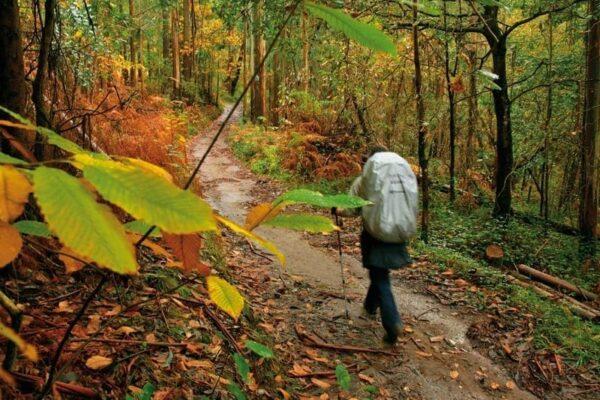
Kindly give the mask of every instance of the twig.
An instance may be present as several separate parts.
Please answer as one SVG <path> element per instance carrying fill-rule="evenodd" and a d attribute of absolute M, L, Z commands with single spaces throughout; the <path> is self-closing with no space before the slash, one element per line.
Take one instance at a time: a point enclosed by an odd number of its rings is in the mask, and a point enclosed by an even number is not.
<path fill-rule="evenodd" d="M 80 386 L 59 381 L 55 383 L 55 387 L 58 392 L 68 395 L 73 395 L 78 397 L 76 398 L 84 398 L 99 399 L 100 397 L 96 392 L 90 389 Z M 12 372 L 13 377 L 18 381 L 23 383 L 32 384 L 37 387 L 42 386 L 43 382 L 43 378 L 31 375 L 24 374 L 22 373 Z"/>
<path fill-rule="evenodd" d="M 299 338 L 314 347 L 337 351 L 350 352 L 356 353 L 358 352 L 367 353 L 388 355 L 393 356 L 398 356 L 401 354 L 386 350 L 360 347 L 356 346 L 331 344 L 324 342 L 313 334 L 307 332 L 298 325 L 296 325 L 295 330 Z"/>
<path fill-rule="evenodd" d="M 71 341 L 76 342 L 98 342 L 103 343 L 122 344 L 139 345 L 143 345 L 159 347 L 185 347 L 188 345 L 185 343 L 180 343 L 158 342 L 149 342 L 141 340 L 116 339 L 102 338 L 76 338 Z"/>

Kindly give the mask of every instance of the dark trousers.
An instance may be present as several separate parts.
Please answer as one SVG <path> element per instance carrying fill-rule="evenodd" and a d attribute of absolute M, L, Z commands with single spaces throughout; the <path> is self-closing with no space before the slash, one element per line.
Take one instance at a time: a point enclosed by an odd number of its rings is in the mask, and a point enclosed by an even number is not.
<path fill-rule="evenodd" d="M 382 324 L 387 333 L 395 336 L 397 333 L 397 327 L 402 324 L 400 316 L 398 312 L 392 291 L 389 275 L 391 270 L 380 268 L 369 268 L 370 284 L 364 305 L 367 312 L 375 314 L 379 307 L 381 311 Z"/>

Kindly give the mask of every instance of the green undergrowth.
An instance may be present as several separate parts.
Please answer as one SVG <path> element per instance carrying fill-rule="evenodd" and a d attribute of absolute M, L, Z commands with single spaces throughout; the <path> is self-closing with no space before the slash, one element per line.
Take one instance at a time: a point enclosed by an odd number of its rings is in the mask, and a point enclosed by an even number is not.
<path fill-rule="evenodd" d="M 503 248 L 505 255 L 503 263 L 508 266 L 523 264 L 545 271 L 569 281 L 581 287 L 591 290 L 600 282 L 600 271 L 592 269 L 586 271 L 581 265 L 579 257 L 579 237 L 559 233 L 536 224 L 527 224 L 514 217 L 506 222 L 492 218 L 490 207 L 467 208 L 449 207 L 446 195 L 434 193 L 432 202 L 430 234 L 430 243 L 437 247 L 453 249 L 473 258 L 479 259 L 484 257 L 486 247 L 491 244 L 497 244 Z"/>
<path fill-rule="evenodd" d="M 501 271 L 467 255 L 460 251 L 445 247 L 439 247 L 435 245 L 427 245 L 420 241 L 416 241 L 413 249 L 417 255 L 425 255 L 433 264 L 438 266 L 440 271 L 451 269 L 460 277 L 476 282 L 481 286 L 499 293 L 507 305 L 520 308 L 521 313 L 530 313 L 536 317 L 536 323 L 534 328 L 533 343 L 536 349 L 547 349 L 562 355 L 573 365 L 593 365 L 598 366 L 600 362 L 600 325 L 582 319 L 572 314 L 568 308 L 548 299 L 543 298 L 533 291 L 508 282 L 506 275 Z M 485 309 L 489 303 L 495 299 L 480 295 L 473 295 L 472 299 L 481 310 Z"/>

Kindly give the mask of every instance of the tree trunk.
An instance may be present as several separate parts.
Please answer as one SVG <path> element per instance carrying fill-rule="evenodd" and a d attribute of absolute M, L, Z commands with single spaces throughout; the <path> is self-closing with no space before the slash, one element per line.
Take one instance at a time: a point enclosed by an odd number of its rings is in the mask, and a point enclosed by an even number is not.
<path fill-rule="evenodd" d="M 583 241 L 589 243 L 588 249 L 584 249 L 584 258 L 594 255 L 594 239 L 597 234 L 598 214 L 598 179 L 600 139 L 598 132 L 600 126 L 600 0 L 589 0 L 589 14 L 594 16 L 588 22 L 586 57 L 585 104 L 583 112 L 583 126 L 581 140 L 581 165 L 579 225 Z"/>
<path fill-rule="evenodd" d="M 465 154 L 465 162 L 464 169 L 468 170 L 474 166 L 476 150 L 474 141 L 479 135 L 477 131 L 478 111 L 477 78 L 477 69 L 476 50 L 468 50 L 467 54 L 469 66 L 469 82 L 468 105 L 468 111 L 467 140 Z"/>
<path fill-rule="evenodd" d="M 553 110 L 552 106 L 553 96 L 553 74 L 552 70 L 553 66 L 553 27 L 552 12 L 548 16 L 548 47 L 549 55 L 547 69 L 547 76 L 548 86 L 547 93 L 546 116 L 544 124 L 544 145 L 542 171 L 542 178 L 541 182 L 542 190 L 542 195 L 540 201 L 540 214 L 547 222 L 549 218 L 549 193 L 550 171 L 549 159 L 550 155 L 550 139 L 552 132 L 552 114 Z"/>
<path fill-rule="evenodd" d="M 254 122 L 260 117 L 266 116 L 266 75 L 264 65 L 260 69 L 257 78 L 253 83 L 252 98 L 252 113 L 251 117 Z M 263 36 L 263 0 L 259 0 L 255 5 L 253 10 L 254 14 L 253 20 L 254 28 L 254 60 L 255 68 L 258 67 L 265 54 L 265 42 Z"/>
<path fill-rule="evenodd" d="M 272 61 L 272 75 L 270 95 L 270 119 L 273 125 L 278 126 L 279 124 L 279 113 L 278 109 L 279 105 L 279 97 L 281 80 L 280 77 L 280 57 L 279 50 L 274 49 Z"/>
<path fill-rule="evenodd" d="M 0 48 L 4 53 L 0 60 L 0 105 L 1 105 L 21 115 L 24 114 L 27 98 L 27 94 L 25 86 L 23 52 L 22 48 L 18 0 L 0 0 L 0 40 Z M 12 150 L 8 140 L 0 135 L 1 150 L 10 154 L 15 154 Z M 16 129 L 8 129 L 12 136 L 21 141 L 24 141 L 25 137 L 24 133 Z M 7 115 L 0 111 L 0 119 L 8 119 Z"/>
<path fill-rule="evenodd" d="M 498 6 L 485 6 L 484 16 L 487 27 L 484 31 L 485 36 L 490 46 L 493 62 L 494 72 L 498 77 L 495 82 L 501 88 L 493 91 L 493 97 L 496 120 L 496 169 L 495 184 L 496 188 L 495 203 L 493 214 L 497 217 L 505 217 L 511 214 L 513 157 L 511 114 L 511 105 L 508 90 L 506 63 L 507 47 L 507 38 L 499 28 L 498 19 Z"/>
<path fill-rule="evenodd" d="M 32 92 L 32 100 L 35 106 L 36 112 L 36 124 L 45 127 L 50 127 L 50 120 L 45 110 L 44 101 L 44 91 L 46 79 L 46 75 L 48 64 L 48 59 L 50 51 L 54 32 L 55 18 L 56 0 L 46 0 L 45 5 L 45 11 L 44 26 L 42 30 L 36 75 L 33 83 Z M 34 147 L 34 154 L 38 160 L 43 160 L 44 156 L 44 141 L 39 132 L 36 136 L 36 143 Z"/>
<path fill-rule="evenodd" d="M 419 45 L 419 33 L 417 24 L 418 16 L 418 0 L 415 0 L 413 4 L 413 20 L 414 22 L 412 30 L 413 44 L 413 57 L 415 69 L 415 88 L 416 106 L 418 129 L 418 152 L 419 164 L 421 172 L 421 193 L 422 199 L 421 222 L 421 238 L 424 242 L 428 243 L 429 225 L 429 198 L 428 163 L 426 152 L 426 145 L 427 127 L 425 119 L 425 106 L 422 94 L 422 78 Z"/>
<path fill-rule="evenodd" d="M 455 170 L 456 134 L 455 95 L 452 87 L 450 65 L 449 42 L 448 34 L 446 31 L 445 36 L 444 51 L 445 49 L 445 68 L 446 86 L 449 104 L 449 130 L 450 164 L 449 168 L 450 178 L 450 201 L 454 201 L 456 196 L 455 183 Z M 447 29 L 447 21 L 446 2 L 443 2 L 443 12 L 444 28 Z"/>
<path fill-rule="evenodd" d="M 173 71 L 173 94 L 175 98 L 179 98 L 180 94 L 180 71 L 179 48 L 179 17 L 177 7 L 174 7 L 172 11 L 172 49 Z"/>
<path fill-rule="evenodd" d="M 137 56 L 138 63 L 137 66 L 138 80 L 140 84 L 140 90 L 143 91 L 144 89 L 144 81 L 143 58 L 143 38 L 141 28 L 138 27 L 137 34 L 138 51 Z"/>
<path fill-rule="evenodd" d="M 303 48 L 302 53 L 303 64 L 301 76 L 302 88 L 304 92 L 308 93 L 310 84 L 310 75 L 309 52 L 309 44 L 308 40 L 307 27 L 308 21 L 307 16 L 305 12 L 303 12 L 301 18 L 301 36 Z"/>
<path fill-rule="evenodd" d="M 130 78 L 130 84 L 133 88 L 137 86 L 136 56 L 137 54 L 136 45 L 136 35 L 137 31 L 135 19 L 135 0 L 129 0 L 129 8 L 131 23 L 131 31 L 129 40 L 130 44 L 130 60 L 131 64 L 129 76 Z"/>
<path fill-rule="evenodd" d="M 183 76 L 186 81 L 190 81 L 192 76 L 192 70 L 193 56 L 191 50 L 191 29 L 190 6 L 190 0 L 183 0 L 183 40 L 182 44 L 183 62 Z"/>
<path fill-rule="evenodd" d="M 230 86 L 229 87 L 229 92 L 232 97 L 235 93 L 235 91 L 239 81 L 243 64 L 245 62 L 246 42 L 245 37 L 244 37 L 240 46 L 239 52 L 238 59 L 235 65 L 233 74 L 229 82 Z"/>

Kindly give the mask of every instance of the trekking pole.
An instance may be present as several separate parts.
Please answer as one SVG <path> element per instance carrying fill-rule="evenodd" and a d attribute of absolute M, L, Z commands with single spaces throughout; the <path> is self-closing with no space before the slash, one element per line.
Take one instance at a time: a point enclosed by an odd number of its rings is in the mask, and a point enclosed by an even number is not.
<path fill-rule="evenodd" d="M 346 291 L 346 283 L 343 264 L 343 256 L 341 236 L 341 230 L 337 230 L 337 234 L 338 248 L 340 268 L 341 273 L 342 287 L 342 291 L 344 300 L 345 312 L 346 319 L 350 319 L 349 307 L 348 302 Z M 340 228 L 339 217 L 335 208 L 331 210 L 335 217 L 335 224 Z"/>

